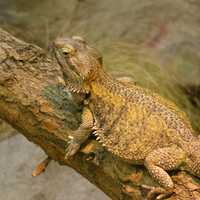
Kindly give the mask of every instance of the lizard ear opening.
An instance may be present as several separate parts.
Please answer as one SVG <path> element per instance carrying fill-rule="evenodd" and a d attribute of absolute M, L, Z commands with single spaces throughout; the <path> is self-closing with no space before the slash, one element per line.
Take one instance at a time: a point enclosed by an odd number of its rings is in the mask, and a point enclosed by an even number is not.
<path fill-rule="evenodd" d="M 103 59 L 101 55 L 100 57 L 96 59 L 99 61 L 100 65 L 103 65 Z"/>
<path fill-rule="evenodd" d="M 87 49 L 88 47 L 89 54 L 93 56 L 93 58 L 94 58 L 98 61 L 101 66 L 103 65 L 103 60 L 102 56 L 99 51 L 95 48 L 91 47 L 88 46 Z"/>

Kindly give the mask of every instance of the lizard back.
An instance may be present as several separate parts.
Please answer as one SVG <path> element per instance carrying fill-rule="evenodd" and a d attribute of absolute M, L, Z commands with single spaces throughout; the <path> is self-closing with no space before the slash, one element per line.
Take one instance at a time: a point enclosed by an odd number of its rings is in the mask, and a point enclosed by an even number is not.
<path fill-rule="evenodd" d="M 94 81 L 91 85 L 91 89 L 90 106 L 99 127 L 99 131 L 96 132 L 101 143 L 103 143 L 107 148 L 109 150 L 116 155 L 132 162 L 142 163 L 148 153 L 154 149 L 160 147 L 164 147 L 173 144 L 181 145 L 185 149 L 184 145 L 193 139 L 192 130 L 191 126 L 184 113 L 177 108 L 173 103 L 146 89 L 136 86 L 128 86 L 116 80 L 102 72 L 97 80 Z"/>

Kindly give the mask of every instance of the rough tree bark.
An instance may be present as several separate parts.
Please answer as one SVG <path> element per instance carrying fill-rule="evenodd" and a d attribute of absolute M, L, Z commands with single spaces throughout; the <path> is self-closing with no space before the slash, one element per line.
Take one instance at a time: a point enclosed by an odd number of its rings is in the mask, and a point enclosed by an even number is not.
<path fill-rule="evenodd" d="M 64 150 L 66 146 L 68 134 L 72 129 L 76 129 L 80 121 L 81 106 L 78 102 L 74 102 L 70 94 L 65 90 L 62 71 L 59 66 L 53 58 L 43 50 L 35 45 L 26 43 L 12 36 L 0 28 L 0 118 L 5 120 L 14 127 L 28 139 L 41 147 L 45 151 L 47 155 L 61 164 L 70 166 L 81 174 L 98 187 L 114 200 L 126 200 L 135 199 L 140 200 L 145 198 L 148 192 L 141 188 L 141 185 L 144 184 L 156 186 L 156 184 L 151 178 L 145 169 L 140 166 L 134 166 L 126 163 L 113 156 L 102 147 L 91 137 L 81 150 L 71 161 L 64 161 Z M 197 191 L 199 187 L 198 180 L 183 172 L 172 172 L 173 179 L 175 183 L 175 187 L 174 194 L 168 199 L 175 200 L 185 199 L 200 199 L 200 193 Z M 94 155 L 100 152 L 101 158 L 98 165 L 93 159 Z"/>

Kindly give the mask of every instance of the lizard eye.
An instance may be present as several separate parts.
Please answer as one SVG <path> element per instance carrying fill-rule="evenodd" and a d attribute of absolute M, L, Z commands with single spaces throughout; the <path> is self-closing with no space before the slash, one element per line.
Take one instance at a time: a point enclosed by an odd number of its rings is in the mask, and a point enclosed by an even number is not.
<path fill-rule="evenodd" d="M 65 45 L 62 49 L 62 53 L 65 55 L 67 55 L 75 53 L 75 51 L 76 51 L 74 47 L 70 45 Z"/>
<path fill-rule="evenodd" d="M 64 55 L 68 55 L 70 53 L 67 51 L 63 50 L 62 52 Z"/>

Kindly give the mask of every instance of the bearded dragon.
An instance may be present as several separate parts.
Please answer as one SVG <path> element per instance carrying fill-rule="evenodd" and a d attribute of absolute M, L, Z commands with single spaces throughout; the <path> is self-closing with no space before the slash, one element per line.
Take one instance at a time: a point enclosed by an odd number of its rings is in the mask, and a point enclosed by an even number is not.
<path fill-rule="evenodd" d="M 117 80 L 109 75 L 105 70 L 102 63 L 102 56 L 96 49 L 88 45 L 86 41 L 79 37 L 72 38 L 66 37 L 55 40 L 54 45 L 55 55 L 59 64 L 68 78 L 66 82 L 66 86 L 68 90 L 74 93 L 83 93 L 87 94 L 86 96 L 81 125 L 70 137 L 70 143 L 67 148 L 65 158 L 68 159 L 76 153 L 91 134 L 95 135 L 97 140 L 110 152 L 127 162 L 138 165 L 144 165 L 154 180 L 158 182 L 162 189 L 159 193 L 163 193 L 156 198 L 160 199 L 166 193 L 173 190 L 174 184 L 170 176 L 167 172 L 176 169 L 185 170 L 196 176 L 200 176 L 200 141 L 194 136 L 194 132 L 188 119 L 185 113 L 178 109 L 176 105 L 168 100 L 149 90 L 133 84 L 128 84 Z"/>

